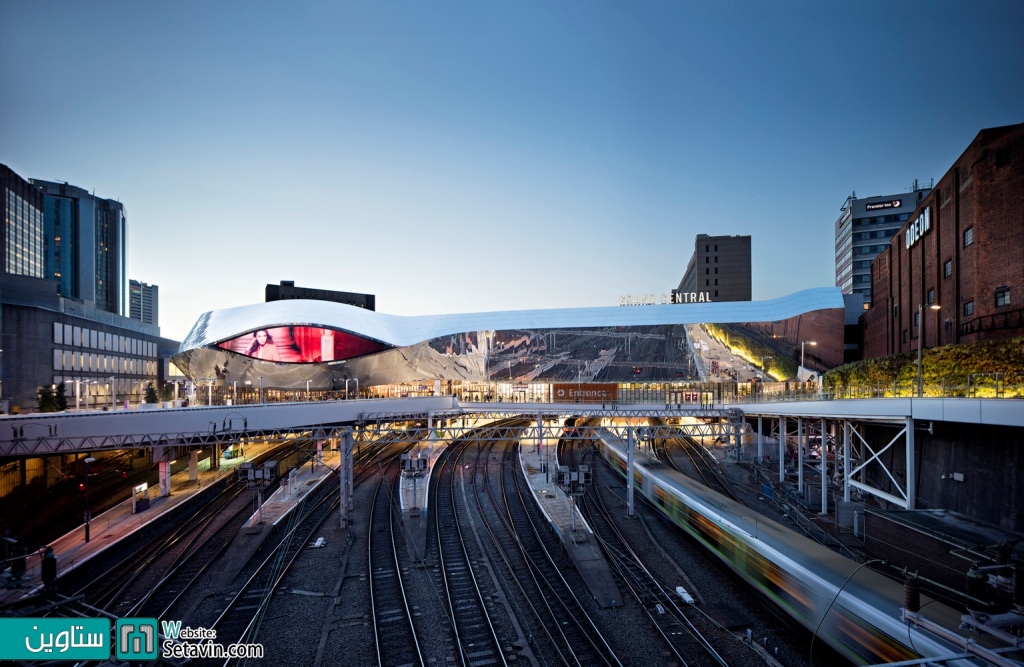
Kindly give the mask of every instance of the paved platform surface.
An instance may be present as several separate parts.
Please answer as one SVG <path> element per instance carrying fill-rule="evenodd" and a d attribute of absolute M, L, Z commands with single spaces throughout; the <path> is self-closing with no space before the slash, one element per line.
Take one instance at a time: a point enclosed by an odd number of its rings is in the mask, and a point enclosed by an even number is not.
<path fill-rule="evenodd" d="M 333 474 L 340 464 L 340 452 L 324 450 L 321 458 L 315 465 L 310 462 L 291 470 L 281 479 L 279 487 L 263 503 L 244 525 L 214 569 L 212 575 L 212 587 L 219 588 L 228 586 L 245 566 L 259 547 L 299 504 L 307 494 L 325 483 L 338 483 Z"/>
<path fill-rule="evenodd" d="M 521 467 L 539 506 L 558 535 L 596 601 L 603 607 L 621 606 L 622 598 L 610 569 L 592 531 L 572 501 L 556 483 L 557 462 L 554 458 L 558 440 L 545 438 L 541 448 L 535 443 L 519 444 L 519 458 Z"/>
<path fill-rule="evenodd" d="M 247 456 L 233 459 L 220 458 L 220 469 L 210 470 L 209 459 L 200 461 L 197 479 L 190 481 L 188 468 L 171 476 L 171 495 L 157 498 L 158 488 L 150 488 L 150 508 L 133 515 L 130 497 L 107 511 L 92 518 L 90 522 L 90 541 L 86 542 L 84 524 L 51 542 L 57 560 L 59 577 L 67 574 L 104 551 L 114 546 L 181 505 L 191 501 L 200 502 L 197 498 L 201 492 L 225 477 L 234 477 L 238 466 L 264 452 L 270 446 L 262 443 L 247 443 L 245 449 Z M 41 552 L 34 552 L 27 557 L 25 574 L 19 582 L 8 582 L 15 587 L 0 589 L 0 606 L 13 603 L 37 592 L 42 586 L 40 566 Z"/>

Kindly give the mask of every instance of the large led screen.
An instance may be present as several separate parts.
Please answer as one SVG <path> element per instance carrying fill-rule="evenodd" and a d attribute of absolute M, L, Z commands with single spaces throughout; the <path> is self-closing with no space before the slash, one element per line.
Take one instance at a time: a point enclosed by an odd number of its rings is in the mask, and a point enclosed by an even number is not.
<path fill-rule="evenodd" d="M 350 359 L 390 349 L 389 346 L 344 332 L 326 328 L 303 326 L 290 326 L 262 329 L 219 343 L 219 348 L 265 361 L 288 363 L 320 363 Z"/>

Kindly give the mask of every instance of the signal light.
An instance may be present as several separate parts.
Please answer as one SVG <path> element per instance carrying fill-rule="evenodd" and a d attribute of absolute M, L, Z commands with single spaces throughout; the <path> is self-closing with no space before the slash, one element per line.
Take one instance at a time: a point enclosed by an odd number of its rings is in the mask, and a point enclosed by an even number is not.
<path fill-rule="evenodd" d="M 80 483 L 79 485 L 79 489 L 80 491 L 84 491 L 85 489 L 85 485 L 84 483 Z"/>

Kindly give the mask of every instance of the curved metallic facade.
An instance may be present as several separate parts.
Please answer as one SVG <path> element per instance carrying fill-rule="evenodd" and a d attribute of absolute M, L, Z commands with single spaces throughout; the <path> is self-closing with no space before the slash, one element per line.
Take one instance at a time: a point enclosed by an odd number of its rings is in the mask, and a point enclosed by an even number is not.
<path fill-rule="evenodd" d="M 797 338 L 805 331 L 816 331 L 819 357 L 829 364 L 842 362 L 844 304 L 839 288 L 818 288 L 767 301 L 675 304 L 496 312 L 402 317 L 330 302 L 306 300 L 277 301 L 208 312 L 200 316 L 173 360 L 190 378 L 216 378 L 225 382 L 262 380 L 263 385 L 284 388 L 336 388 L 343 387 L 346 379 L 358 379 L 363 386 L 422 381 L 547 380 L 618 381 L 615 374 L 640 372 L 648 376 L 631 380 L 686 379 L 688 352 L 686 326 L 703 323 L 764 325 L 792 322 Z"/>

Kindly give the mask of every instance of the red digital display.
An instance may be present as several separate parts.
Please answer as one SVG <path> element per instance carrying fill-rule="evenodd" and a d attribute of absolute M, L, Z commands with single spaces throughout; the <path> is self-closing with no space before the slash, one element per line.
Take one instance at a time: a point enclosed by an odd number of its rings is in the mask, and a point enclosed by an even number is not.
<path fill-rule="evenodd" d="M 350 359 L 390 349 L 386 345 L 344 332 L 326 328 L 302 326 L 291 326 L 262 329 L 217 344 L 222 349 L 261 360 L 286 363 L 320 363 Z"/>

